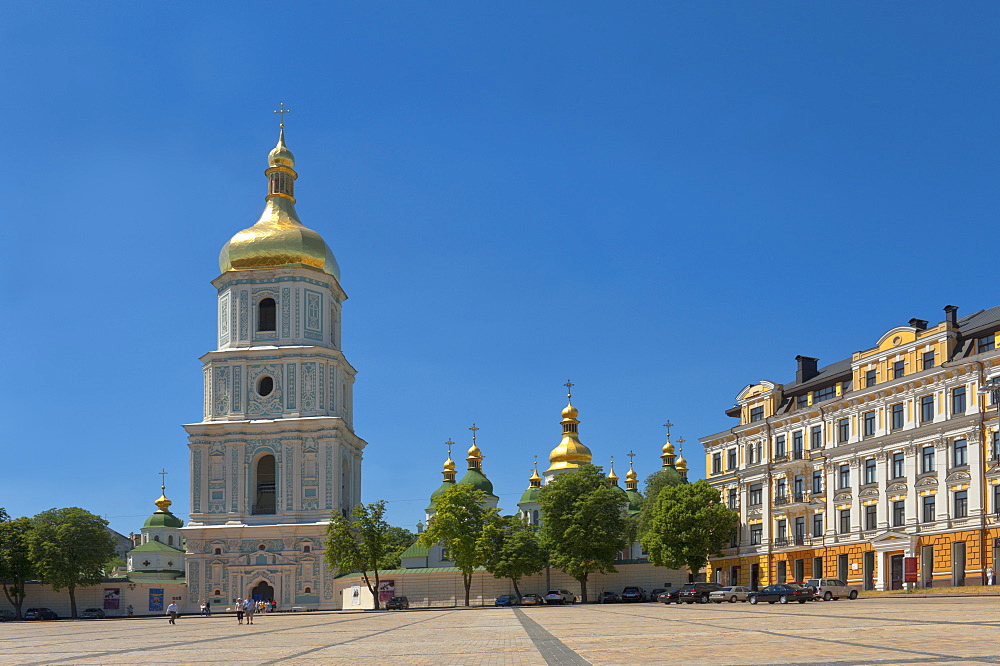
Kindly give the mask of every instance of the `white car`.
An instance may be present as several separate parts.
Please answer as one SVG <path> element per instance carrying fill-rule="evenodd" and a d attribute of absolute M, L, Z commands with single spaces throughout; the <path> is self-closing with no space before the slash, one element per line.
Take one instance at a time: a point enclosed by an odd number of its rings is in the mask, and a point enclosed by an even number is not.
<path fill-rule="evenodd" d="M 815 595 L 814 599 L 828 601 L 833 600 L 837 600 L 843 597 L 853 600 L 857 598 L 859 593 L 859 587 L 854 585 L 849 585 L 841 579 L 810 579 L 804 582 L 805 587 L 810 587 L 814 589 Z"/>
<path fill-rule="evenodd" d="M 571 592 L 567 590 L 560 590 L 549 590 L 544 597 L 545 603 L 548 604 L 564 604 L 568 603 L 572 604 L 576 602 L 576 596 Z"/>
<path fill-rule="evenodd" d="M 748 593 L 751 591 L 751 588 L 744 586 L 729 586 L 710 592 L 709 597 L 709 601 L 716 603 L 720 603 L 727 601 L 731 603 L 742 602 L 746 602 Z"/>

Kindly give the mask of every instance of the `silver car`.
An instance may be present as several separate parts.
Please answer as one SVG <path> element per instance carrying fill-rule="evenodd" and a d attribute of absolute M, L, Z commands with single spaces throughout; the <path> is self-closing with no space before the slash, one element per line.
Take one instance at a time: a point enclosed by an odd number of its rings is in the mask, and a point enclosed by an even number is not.
<path fill-rule="evenodd" d="M 709 601 L 715 603 L 720 603 L 727 601 L 731 603 L 742 602 L 746 602 L 748 593 L 751 591 L 751 587 L 741 586 L 728 586 L 711 592 L 709 595 Z"/>
<path fill-rule="evenodd" d="M 850 585 L 839 579 L 810 579 L 805 582 L 805 586 L 813 588 L 815 593 L 815 599 L 827 601 L 839 599 L 843 597 L 853 600 L 857 598 L 859 593 L 859 587 L 855 585 Z"/>

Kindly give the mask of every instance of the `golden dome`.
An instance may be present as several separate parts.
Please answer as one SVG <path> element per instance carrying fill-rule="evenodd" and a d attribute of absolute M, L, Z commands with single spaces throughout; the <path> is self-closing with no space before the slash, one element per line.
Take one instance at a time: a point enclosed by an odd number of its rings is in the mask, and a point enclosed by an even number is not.
<path fill-rule="evenodd" d="M 607 476 L 608 480 L 612 482 L 612 483 L 616 485 L 619 478 L 614 471 L 613 462 L 610 464 L 610 470 Z"/>
<path fill-rule="evenodd" d="M 254 225 L 235 234 L 220 251 L 219 261 L 220 271 L 241 270 L 287 266 L 307 266 L 319 269 L 340 280 L 340 270 L 332 251 L 320 235 L 302 224 L 295 211 L 292 184 L 297 175 L 291 168 L 294 162 L 291 152 L 285 147 L 282 128 L 278 143 L 268 156 L 269 168 L 266 172 L 269 179 L 269 192 L 264 210 Z"/>
<path fill-rule="evenodd" d="M 637 478 L 637 473 L 630 467 L 629 471 L 626 474 L 626 480 L 631 481 L 636 480 Z"/>
<path fill-rule="evenodd" d="M 569 403 L 562 411 L 563 420 L 561 422 L 563 431 L 563 435 L 559 445 L 550 452 L 549 459 L 551 464 L 547 472 L 577 468 L 582 464 L 587 464 L 591 462 L 592 456 L 591 450 L 580 442 L 578 434 L 578 411 Z"/>
<path fill-rule="evenodd" d="M 561 414 L 564 419 L 573 419 L 577 418 L 578 414 L 578 410 L 569 402 L 566 407 L 563 409 Z"/>
<path fill-rule="evenodd" d="M 534 486 L 540 483 L 542 479 L 538 473 L 537 468 L 533 468 L 532 474 L 529 478 L 529 482 Z"/>
<path fill-rule="evenodd" d="M 290 168 L 294 168 L 294 156 L 284 143 L 284 132 L 283 127 L 280 130 L 278 143 L 270 152 L 268 156 L 268 163 L 270 167 L 279 166 L 284 166 Z"/>
<path fill-rule="evenodd" d="M 158 508 L 158 512 L 169 513 L 169 507 L 173 504 L 162 492 L 161 495 L 154 503 Z"/>
<path fill-rule="evenodd" d="M 481 449 L 474 443 L 468 450 L 467 455 L 467 459 L 482 459 L 482 454 Z"/>
<path fill-rule="evenodd" d="M 675 453 L 675 448 L 673 444 L 668 439 L 662 448 L 662 453 L 666 455 L 671 455 Z"/>
<path fill-rule="evenodd" d="M 456 470 L 456 464 L 454 460 L 453 461 L 450 456 L 444 463 L 444 470 Z"/>
<path fill-rule="evenodd" d="M 686 460 L 681 456 L 677 456 L 675 463 L 675 468 L 681 471 L 687 471 Z"/>

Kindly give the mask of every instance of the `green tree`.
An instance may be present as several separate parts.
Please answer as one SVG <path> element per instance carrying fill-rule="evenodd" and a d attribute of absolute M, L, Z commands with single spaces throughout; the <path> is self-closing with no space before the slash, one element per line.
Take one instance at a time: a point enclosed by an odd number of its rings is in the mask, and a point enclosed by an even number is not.
<path fill-rule="evenodd" d="M 390 526 L 387 535 L 387 548 L 386 553 L 379 561 L 378 568 L 384 570 L 400 568 L 401 564 L 400 555 L 417 540 L 417 535 L 411 531 L 404 528 L 394 526 Z"/>
<path fill-rule="evenodd" d="M 551 564 L 561 569 L 580 582 L 582 602 L 587 603 L 587 579 L 592 572 L 611 573 L 616 571 L 613 564 L 620 550 L 626 546 L 629 527 L 626 515 L 627 499 L 619 490 L 612 488 L 600 468 L 590 465 L 583 465 L 576 472 L 562 474 L 541 489 L 539 497 L 542 513 L 541 543 L 549 555 Z"/>
<path fill-rule="evenodd" d="M 22 607 L 26 594 L 25 582 L 35 575 L 28 547 L 28 537 L 33 525 L 31 518 L 23 517 L 12 520 L 4 509 L 0 508 L 0 581 L 6 598 L 14 608 L 18 620 L 22 617 Z"/>
<path fill-rule="evenodd" d="M 702 479 L 695 483 L 664 487 L 659 493 L 654 505 L 649 526 L 640 539 L 654 565 L 678 569 L 686 566 L 692 574 L 697 574 L 706 564 L 709 556 L 718 556 L 731 539 L 739 523 L 739 514 L 725 506 L 718 491 Z"/>
<path fill-rule="evenodd" d="M 56 591 L 66 588 L 69 593 L 72 617 L 77 618 L 75 592 L 77 587 L 100 584 L 104 579 L 104 565 L 116 556 L 115 543 L 106 520 L 79 507 L 47 510 L 35 516 L 28 538 L 29 553 L 37 574 Z"/>
<path fill-rule="evenodd" d="M 477 567 L 484 566 L 485 560 L 478 544 L 484 528 L 498 518 L 496 509 L 484 505 L 486 494 L 467 483 L 458 483 L 435 499 L 433 507 L 435 512 L 426 529 L 420 536 L 419 541 L 426 548 L 440 542 L 455 565 L 462 573 L 465 592 L 465 606 L 469 605 L 472 574 Z"/>
<path fill-rule="evenodd" d="M 379 587 L 379 563 L 391 553 L 395 545 L 390 536 L 391 526 L 384 520 L 385 504 L 383 499 L 369 504 L 359 504 L 354 507 L 351 518 L 347 518 L 335 511 L 327 528 L 325 558 L 330 567 L 343 572 L 361 572 L 364 581 L 374 599 L 374 607 L 377 611 L 380 607 L 378 591 Z"/>
<path fill-rule="evenodd" d="M 547 555 L 541 547 L 535 531 L 516 515 L 489 522 L 483 529 L 478 544 L 484 558 L 484 567 L 496 578 L 510 578 L 517 598 L 521 596 L 518 583 L 523 576 L 530 576 L 543 570 L 547 563 Z"/>
<path fill-rule="evenodd" d="M 648 531 L 656 500 L 661 490 L 665 487 L 671 487 L 684 484 L 684 478 L 672 467 L 660 469 L 646 478 L 646 488 L 636 523 L 636 538 Z"/>

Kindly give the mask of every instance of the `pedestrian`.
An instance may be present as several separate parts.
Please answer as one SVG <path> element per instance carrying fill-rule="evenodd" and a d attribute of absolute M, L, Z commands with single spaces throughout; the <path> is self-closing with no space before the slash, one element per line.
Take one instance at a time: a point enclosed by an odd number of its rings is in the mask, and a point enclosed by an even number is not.
<path fill-rule="evenodd" d="M 204 616 L 208 616 L 210 615 L 210 611 L 209 611 L 207 602 L 203 601 L 202 601 L 200 605 L 201 613 Z"/>
<path fill-rule="evenodd" d="M 127 616 L 132 618 L 133 614 L 133 607 L 130 603 L 127 607 Z"/>
<path fill-rule="evenodd" d="M 244 602 L 242 598 L 238 598 L 235 605 L 237 620 L 238 618 L 238 624 L 241 625 L 243 624 L 244 610 Z"/>
<path fill-rule="evenodd" d="M 245 602 L 245 616 L 247 621 L 247 625 L 253 625 L 253 619 L 256 609 L 256 602 L 252 599 L 248 598 Z"/>
<path fill-rule="evenodd" d="M 995 585 L 995 574 L 994 569 L 991 567 L 987 569 L 987 585 L 991 586 Z"/>
<path fill-rule="evenodd" d="M 169 617 L 169 624 L 176 624 L 176 620 L 178 616 L 178 610 L 177 606 L 173 601 L 167 606 L 166 612 Z"/>
<path fill-rule="evenodd" d="M 600 593 L 598 598 L 598 602 L 599 604 L 603 604 L 604 603 L 604 599 L 605 589 L 601 587 Z"/>

